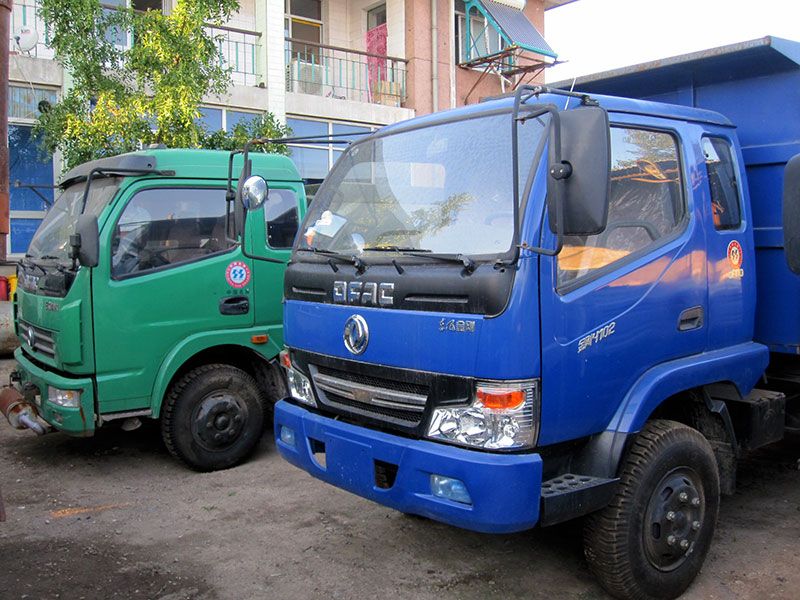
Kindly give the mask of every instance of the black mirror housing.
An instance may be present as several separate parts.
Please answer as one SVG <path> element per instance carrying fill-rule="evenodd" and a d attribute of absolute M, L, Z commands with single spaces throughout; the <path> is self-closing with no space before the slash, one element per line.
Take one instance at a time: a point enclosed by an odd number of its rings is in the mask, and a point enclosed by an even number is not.
<path fill-rule="evenodd" d="M 605 230 L 608 216 L 608 193 L 610 173 L 610 131 L 607 111 L 597 106 L 587 106 L 560 112 L 558 122 L 561 144 L 561 161 L 557 159 L 555 145 L 552 136 L 550 146 L 550 165 L 547 183 L 547 197 L 549 224 L 552 232 L 557 233 L 557 202 L 562 201 L 563 228 L 562 233 L 567 236 L 596 235 Z"/>
<path fill-rule="evenodd" d="M 791 158 L 785 166 L 783 188 L 783 223 L 784 251 L 787 263 L 791 271 L 796 274 L 800 274 L 800 153 Z"/>
<path fill-rule="evenodd" d="M 99 233 L 97 217 L 94 215 L 83 214 L 78 217 L 76 225 L 75 233 L 79 243 L 77 257 L 81 265 L 87 267 L 94 267 L 98 265 L 99 259 Z"/>

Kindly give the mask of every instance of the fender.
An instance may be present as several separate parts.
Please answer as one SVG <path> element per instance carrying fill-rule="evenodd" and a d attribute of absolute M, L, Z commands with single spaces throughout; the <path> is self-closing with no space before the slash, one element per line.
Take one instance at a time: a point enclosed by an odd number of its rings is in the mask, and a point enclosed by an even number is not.
<path fill-rule="evenodd" d="M 722 381 L 732 381 L 742 396 L 750 392 L 764 372 L 769 360 L 769 351 L 766 346 L 753 342 L 745 343 L 682 358 L 657 365 L 643 374 L 627 393 L 619 409 L 610 422 L 607 430 L 629 434 L 639 431 L 652 413 L 662 402 L 673 395 L 687 390 Z"/>
<path fill-rule="evenodd" d="M 592 437 L 584 448 L 575 458 L 574 463 L 580 472 L 605 477 L 615 477 L 621 459 L 632 435 L 640 431 L 650 416 L 664 401 L 678 393 L 722 381 L 732 381 L 742 396 L 750 392 L 764 372 L 769 360 L 769 351 L 766 346 L 753 342 L 742 344 L 670 361 L 658 365 L 645 372 L 627 393 L 605 431 Z M 704 399 L 710 411 L 720 415 L 727 431 L 733 432 L 727 412 L 704 393 Z"/>
<path fill-rule="evenodd" d="M 258 353 L 268 360 L 275 358 L 282 348 L 282 325 L 277 324 L 270 326 L 260 326 L 232 331 L 228 330 L 198 333 L 181 340 L 167 355 L 161 365 L 153 386 L 150 403 L 153 417 L 158 417 L 161 405 L 168 386 L 175 374 L 187 361 L 200 352 L 218 346 L 239 346 Z M 262 335 L 268 333 L 269 341 L 265 344 L 254 345 L 251 341 L 251 335 Z"/>

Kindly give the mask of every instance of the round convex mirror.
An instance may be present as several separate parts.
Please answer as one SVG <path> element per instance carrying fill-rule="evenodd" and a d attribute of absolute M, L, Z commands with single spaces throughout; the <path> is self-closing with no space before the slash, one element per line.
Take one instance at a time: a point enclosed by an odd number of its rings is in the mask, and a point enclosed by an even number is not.
<path fill-rule="evenodd" d="M 258 175 L 252 175 L 244 183 L 242 189 L 242 203 L 247 210 L 256 210 L 263 204 L 267 197 L 268 191 L 268 186 L 264 178 Z"/>

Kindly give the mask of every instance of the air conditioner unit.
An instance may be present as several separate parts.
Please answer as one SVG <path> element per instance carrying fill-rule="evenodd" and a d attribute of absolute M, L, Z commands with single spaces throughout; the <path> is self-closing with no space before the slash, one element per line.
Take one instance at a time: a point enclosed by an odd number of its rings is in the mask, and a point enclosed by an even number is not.
<path fill-rule="evenodd" d="M 288 66 L 287 77 L 287 90 L 293 92 L 316 95 L 323 95 L 324 89 L 324 81 L 325 73 L 323 65 L 317 64 L 295 59 L 294 58 Z"/>

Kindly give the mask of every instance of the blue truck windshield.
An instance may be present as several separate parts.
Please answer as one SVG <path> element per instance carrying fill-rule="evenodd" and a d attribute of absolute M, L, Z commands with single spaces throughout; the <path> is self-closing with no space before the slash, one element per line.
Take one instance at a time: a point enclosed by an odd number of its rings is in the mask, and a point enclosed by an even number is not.
<path fill-rule="evenodd" d="M 514 238 L 512 186 L 511 125 L 509 113 L 503 113 L 438 124 L 364 140 L 350 147 L 315 196 L 297 247 L 348 254 L 357 254 L 388 249 L 426 251 L 445 254 L 496 255 L 508 252 Z M 520 180 L 524 183 L 547 131 L 547 118 L 529 120 L 520 126 Z"/>
<path fill-rule="evenodd" d="M 69 252 L 69 236 L 75 232 L 75 226 L 81 213 L 84 192 L 86 183 L 80 182 L 68 187 L 63 191 L 45 217 L 35 234 L 28 249 L 27 256 L 33 259 L 48 259 L 67 260 Z M 119 180 L 115 178 L 92 180 L 87 202 L 83 213 L 98 215 L 113 197 L 118 187 Z"/>

